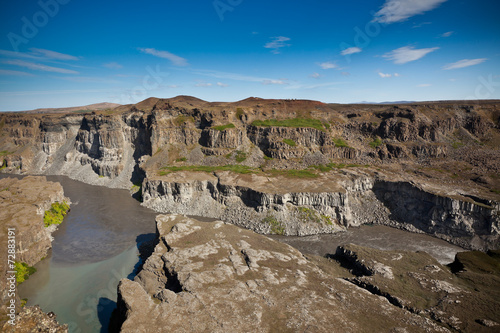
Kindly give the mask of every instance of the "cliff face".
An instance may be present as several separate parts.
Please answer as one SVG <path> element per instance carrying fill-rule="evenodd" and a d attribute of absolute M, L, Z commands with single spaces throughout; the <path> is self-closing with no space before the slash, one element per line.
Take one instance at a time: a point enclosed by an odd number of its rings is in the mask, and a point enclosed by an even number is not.
<path fill-rule="evenodd" d="M 223 222 L 203 222 L 176 215 L 159 215 L 157 219 L 157 235 L 159 243 L 133 282 L 123 278 L 118 287 L 118 312 L 122 323 L 120 332 L 145 332 L 156 331 L 160 328 L 167 331 L 212 332 L 258 332 L 283 331 L 338 332 L 391 331 L 420 332 L 424 331 L 441 332 L 449 331 L 427 319 L 393 306 L 383 299 L 339 278 L 339 268 L 322 261 L 322 268 L 292 247 Z"/>
<path fill-rule="evenodd" d="M 57 229 L 56 224 L 45 228 L 43 219 L 46 211 L 50 210 L 53 203 L 71 202 L 64 195 L 63 188 L 59 183 L 49 182 L 43 177 L 33 177 L 29 176 L 19 180 L 15 178 L 8 178 L 0 179 L 0 245 L 3 249 L 7 249 L 8 239 L 15 239 L 15 258 L 8 258 L 32 266 L 47 256 L 52 240 L 51 234 Z M 56 327 L 57 323 L 39 310 L 29 306 L 28 309 L 23 309 L 21 315 L 16 317 L 17 323 L 14 327 L 6 322 L 3 331 L 31 331 L 35 324 L 45 328 L 44 319 L 49 327 Z M 0 282 L 1 325 L 3 325 L 6 313 L 6 303 L 13 299 L 15 299 L 16 313 L 21 311 L 20 306 L 21 302 L 17 293 L 14 298 L 9 295 L 9 288 L 7 288 L 7 271 L 12 271 L 7 262 L 7 253 L 4 251 L 6 258 L 0 261 L 0 271 L 3 278 Z M 59 331 L 67 331 L 67 327 L 58 327 Z M 9 227 L 13 230 L 14 236 L 8 234 Z"/>
<path fill-rule="evenodd" d="M 211 103 L 183 96 L 171 99 L 149 99 L 135 105 L 80 115 L 0 114 L 0 159 L 2 172 L 46 174 L 60 174 L 92 184 L 129 189 L 134 184 L 142 184 L 144 204 L 163 212 L 172 212 L 221 218 L 263 233 L 306 234 L 335 231 L 365 223 L 382 223 L 428 233 L 475 248 L 496 246 L 498 230 L 498 203 L 500 199 L 500 150 L 500 105 L 497 101 L 473 102 L 419 103 L 404 105 L 330 105 L 312 101 L 265 100 L 253 98 L 234 103 Z M 443 187 L 438 193 L 411 185 L 421 183 Z M 209 171 L 204 177 L 179 175 L 194 170 Z M 321 191 L 311 189 L 324 180 L 331 186 L 324 186 Z M 220 173 L 228 164 L 236 175 Z M 356 183 L 367 183 L 359 191 Z M 250 173 L 254 179 L 244 180 Z"/>

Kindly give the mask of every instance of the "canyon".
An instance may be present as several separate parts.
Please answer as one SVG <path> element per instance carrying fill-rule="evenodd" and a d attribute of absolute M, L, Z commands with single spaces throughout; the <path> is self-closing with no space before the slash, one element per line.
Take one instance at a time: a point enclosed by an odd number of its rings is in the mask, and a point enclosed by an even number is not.
<path fill-rule="evenodd" d="M 169 99 L 151 98 L 137 104 L 85 113 L 47 114 L 25 114 L 7 113 L 0 115 L 0 141 L 2 172 L 54 175 L 62 175 L 91 184 L 136 190 L 146 206 L 159 212 L 189 214 L 221 219 L 264 234 L 305 235 L 336 232 L 350 227 L 374 223 L 430 234 L 469 249 L 487 250 L 499 247 L 500 158 L 498 147 L 500 140 L 500 101 L 456 102 L 436 102 L 394 105 L 341 105 L 302 100 L 268 100 L 252 98 L 232 103 L 206 102 L 187 95 Z"/>

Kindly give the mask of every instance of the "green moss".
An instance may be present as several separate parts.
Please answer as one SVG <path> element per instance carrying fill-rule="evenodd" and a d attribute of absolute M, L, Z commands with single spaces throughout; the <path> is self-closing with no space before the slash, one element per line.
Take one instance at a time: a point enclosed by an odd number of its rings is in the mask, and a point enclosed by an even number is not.
<path fill-rule="evenodd" d="M 194 122 L 194 118 L 189 116 L 182 115 L 178 115 L 174 120 L 174 123 L 178 126 L 184 125 L 189 122 L 195 123 Z"/>
<path fill-rule="evenodd" d="M 22 300 L 21 298 L 20 306 L 21 308 L 25 306 L 26 305 L 28 300 L 27 298 L 23 298 Z"/>
<path fill-rule="evenodd" d="M 247 158 L 247 154 L 245 152 L 241 151 L 237 150 L 239 151 L 236 151 L 236 156 L 235 158 L 238 163 L 240 163 L 246 160 Z"/>
<path fill-rule="evenodd" d="M 375 149 L 382 145 L 383 143 L 380 137 L 376 137 L 373 141 L 369 143 L 370 147 L 374 148 Z"/>
<path fill-rule="evenodd" d="M 48 227 L 53 224 L 59 225 L 63 220 L 69 209 L 70 207 L 65 201 L 62 203 L 57 202 L 52 204 L 50 209 L 46 211 L 45 210 L 44 219 L 44 227 Z"/>
<path fill-rule="evenodd" d="M 235 128 L 235 125 L 231 123 L 229 123 L 225 125 L 215 126 L 210 128 L 216 130 L 220 131 L 224 131 L 223 130 L 231 128 Z"/>
<path fill-rule="evenodd" d="M 0 156 L 3 156 L 12 154 L 14 152 L 10 152 L 5 150 L 4 151 L 0 151 Z"/>
<path fill-rule="evenodd" d="M 261 221 L 263 222 L 261 223 L 269 224 L 271 227 L 271 233 L 279 235 L 284 235 L 285 229 L 281 222 L 277 220 L 274 216 L 270 215 L 269 215 Z"/>
<path fill-rule="evenodd" d="M 297 210 L 299 214 L 299 219 L 303 222 L 313 222 L 321 224 L 322 223 L 329 225 L 333 225 L 333 223 L 330 217 L 326 215 L 322 215 L 313 209 L 305 207 L 297 207 Z"/>
<path fill-rule="evenodd" d="M 181 157 L 183 158 L 178 158 L 174 161 L 179 162 L 183 162 L 187 161 L 187 158 L 185 157 Z"/>
<path fill-rule="evenodd" d="M 241 108 L 237 108 L 236 111 L 236 117 L 241 120 L 244 113 L 244 110 Z"/>
<path fill-rule="evenodd" d="M 273 158 L 266 155 L 265 154 L 263 158 L 266 160 L 273 160 Z"/>
<path fill-rule="evenodd" d="M 189 166 L 175 166 L 163 167 L 161 172 L 160 170 L 158 173 L 161 177 L 162 176 L 166 175 L 172 172 L 185 171 L 196 171 L 212 173 L 218 171 L 229 171 L 237 173 L 245 174 L 249 174 L 258 172 L 258 170 L 247 166 L 239 165 L 212 166 L 201 166 L 191 165 Z"/>
<path fill-rule="evenodd" d="M 288 145 L 293 147 L 297 146 L 297 145 L 295 141 L 290 139 L 283 139 L 283 142 Z"/>
<path fill-rule="evenodd" d="M 0 170 L 5 169 L 7 165 L 7 161 L 4 159 L 1 166 L 0 165 Z"/>
<path fill-rule="evenodd" d="M 333 141 L 335 145 L 335 146 L 340 147 L 349 147 L 349 146 L 346 141 L 345 141 L 341 138 L 334 138 Z"/>
<path fill-rule="evenodd" d="M 19 284 L 25 281 L 28 277 L 36 272 L 36 268 L 28 266 L 26 263 L 19 262 L 15 262 L 16 280 L 18 284 Z"/>
<path fill-rule="evenodd" d="M 288 170 L 278 170 L 274 169 L 269 172 L 273 175 L 280 175 L 291 178 L 315 178 L 319 177 L 318 175 L 310 170 L 294 170 L 296 169 Z"/>
<path fill-rule="evenodd" d="M 293 118 L 291 119 L 279 120 L 275 119 L 263 120 L 256 120 L 252 122 L 252 126 L 263 127 L 288 127 L 299 128 L 304 127 L 313 128 L 321 131 L 325 131 L 324 124 L 320 120 L 307 118 Z"/>

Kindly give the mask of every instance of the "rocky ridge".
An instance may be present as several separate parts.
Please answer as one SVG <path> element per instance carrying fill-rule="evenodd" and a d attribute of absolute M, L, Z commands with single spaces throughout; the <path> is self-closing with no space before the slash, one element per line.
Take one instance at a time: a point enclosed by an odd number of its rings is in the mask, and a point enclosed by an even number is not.
<path fill-rule="evenodd" d="M 296 249 L 268 238 L 223 222 L 202 222 L 177 215 L 159 215 L 157 219 L 157 235 L 159 243 L 133 282 L 123 278 L 118 287 L 118 315 L 121 320 L 121 332 L 177 331 L 202 332 L 267 332 L 272 331 L 349 332 L 398 331 L 413 332 L 448 332 L 449 330 L 435 323 L 430 319 L 391 305 L 385 298 L 377 296 L 341 278 L 342 274 L 347 274 L 339 266 L 322 259 L 310 259 L 305 257 Z"/>

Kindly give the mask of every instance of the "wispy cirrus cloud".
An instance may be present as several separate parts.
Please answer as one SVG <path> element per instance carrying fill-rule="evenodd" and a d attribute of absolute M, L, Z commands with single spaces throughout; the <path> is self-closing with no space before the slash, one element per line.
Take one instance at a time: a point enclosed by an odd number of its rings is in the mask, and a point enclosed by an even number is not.
<path fill-rule="evenodd" d="M 35 75 L 26 72 L 11 70 L 6 70 L 0 69 L 0 75 L 18 76 L 33 76 Z"/>
<path fill-rule="evenodd" d="M 265 85 L 284 85 L 288 84 L 287 80 L 286 79 L 282 79 L 278 80 L 273 79 L 271 80 L 266 80 L 262 81 L 262 84 Z"/>
<path fill-rule="evenodd" d="M 230 85 L 226 84 L 225 84 L 221 82 L 217 82 L 217 86 L 222 87 L 227 87 Z"/>
<path fill-rule="evenodd" d="M 318 63 L 319 66 L 323 69 L 337 69 L 339 68 L 337 64 L 332 62 L 325 62 L 321 63 Z"/>
<path fill-rule="evenodd" d="M 109 63 L 104 63 L 102 66 L 106 68 L 113 69 L 120 69 L 124 67 L 120 64 L 116 62 L 111 62 Z"/>
<path fill-rule="evenodd" d="M 62 68 L 49 66 L 42 64 L 30 62 L 22 60 L 17 59 L 15 60 L 9 60 L 3 61 L 3 63 L 22 67 L 30 69 L 39 71 L 52 72 L 64 74 L 79 74 L 79 72 Z"/>
<path fill-rule="evenodd" d="M 187 66 L 189 65 L 187 60 L 186 59 L 176 55 L 167 51 L 159 50 L 153 49 L 155 48 L 139 48 L 137 49 L 143 53 L 152 55 L 161 58 L 167 59 L 171 61 L 173 65 L 182 67 Z"/>
<path fill-rule="evenodd" d="M 373 22 L 377 22 L 389 24 L 404 21 L 413 16 L 422 14 L 438 7 L 448 0 L 386 0 L 386 1 L 380 10 L 374 14 Z"/>
<path fill-rule="evenodd" d="M 449 37 L 454 34 L 454 31 L 450 31 L 446 32 L 440 35 L 440 37 L 446 38 Z"/>
<path fill-rule="evenodd" d="M 309 76 L 309 77 L 317 79 L 321 77 L 322 76 L 318 73 L 316 72 L 310 75 Z"/>
<path fill-rule="evenodd" d="M 428 48 L 416 49 L 411 46 L 406 46 L 394 50 L 383 55 L 383 57 L 393 61 L 396 64 L 403 64 L 423 58 L 426 55 L 434 51 L 439 49 L 439 47 Z"/>
<path fill-rule="evenodd" d="M 448 64 L 444 66 L 443 67 L 444 70 L 449 70 L 463 68 L 480 64 L 486 61 L 488 59 L 486 58 L 480 58 L 476 59 L 465 59 L 458 61 L 457 62 Z"/>
<path fill-rule="evenodd" d="M 236 73 L 224 72 L 213 70 L 196 69 L 198 70 L 192 70 L 192 73 L 216 78 L 221 79 L 226 79 L 240 81 L 251 82 L 255 82 L 260 83 L 265 85 L 276 84 L 286 84 L 287 79 L 276 79 L 260 77 L 252 76 L 245 75 Z"/>
<path fill-rule="evenodd" d="M 291 40 L 289 37 L 279 36 L 277 37 L 273 37 L 271 38 L 272 40 L 264 45 L 265 48 L 272 49 L 271 53 L 278 54 L 280 53 L 280 49 L 284 47 L 289 47 L 291 44 L 284 43 Z"/>
<path fill-rule="evenodd" d="M 421 88 L 428 87 L 432 86 L 432 84 L 426 83 L 424 84 L 419 84 L 415 87 L 417 87 Z"/>
<path fill-rule="evenodd" d="M 341 55 L 348 55 L 362 52 L 362 49 L 358 47 L 352 47 L 345 49 L 341 51 Z"/>
<path fill-rule="evenodd" d="M 79 58 L 75 56 L 67 54 L 65 54 L 50 50 L 35 48 L 30 48 L 30 51 L 32 51 L 33 55 L 38 56 L 44 57 L 49 59 L 60 60 L 69 60 L 74 61 L 79 60 Z"/>

